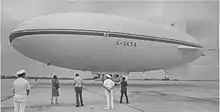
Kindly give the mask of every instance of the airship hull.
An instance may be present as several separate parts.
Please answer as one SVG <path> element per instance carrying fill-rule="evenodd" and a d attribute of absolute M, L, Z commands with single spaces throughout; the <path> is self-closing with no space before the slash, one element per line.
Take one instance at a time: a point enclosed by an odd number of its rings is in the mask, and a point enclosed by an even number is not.
<path fill-rule="evenodd" d="M 190 62 L 194 60 L 200 56 L 199 48 L 203 48 L 198 44 L 197 44 L 193 38 L 188 35 L 184 36 L 188 39 L 187 40 L 181 39 L 184 35 L 180 33 L 180 36 L 175 37 L 176 34 L 177 36 L 177 32 L 172 33 L 170 30 L 167 34 L 165 29 L 161 35 L 161 36 L 150 34 L 138 33 L 138 30 L 135 34 L 136 29 L 140 29 L 137 25 L 133 27 L 131 32 L 127 31 L 118 30 L 111 27 L 108 27 L 102 24 L 102 28 L 104 26 L 106 27 L 104 29 L 98 28 L 92 28 L 91 22 L 88 27 L 84 22 L 73 24 L 73 26 L 69 25 L 68 24 L 66 28 L 62 23 L 63 21 L 53 23 L 47 22 L 47 25 L 42 24 L 44 20 L 48 21 L 48 17 L 44 17 L 36 20 L 31 20 L 31 22 L 27 22 L 18 27 L 10 36 L 10 40 L 14 48 L 26 56 L 44 63 L 49 65 L 53 65 L 62 67 L 67 68 L 81 70 L 87 70 L 97 72 L 140 72 L 174 67 L 182 64 Z M 189 46 L 193 48 L 197 48 L 199 49 L 184 50 L 179 49 L 179 46 Z M 152 29 L 152 31 L 156 32 L 157 28 Z M 171 37 L 166 37 L 166 35 L 171 35 Z M 188 52 L 189 50 L 189 55 L 184 55 Z M 158 29 L 160 32 L 162 28 Z M 60 25 L 62 27 L 57 27 Z M 117 20 L 115 23 L 117 24 Z M 77 26 L 77 28 L 73 28 Z"/>

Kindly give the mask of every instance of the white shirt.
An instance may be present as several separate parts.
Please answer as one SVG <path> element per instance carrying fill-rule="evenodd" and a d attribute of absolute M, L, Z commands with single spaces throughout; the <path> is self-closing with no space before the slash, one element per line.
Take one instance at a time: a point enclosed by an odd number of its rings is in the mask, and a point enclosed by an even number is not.
<path fill-rule="evenodd" d="M 82 87 L 83 85 L 83 79 L 81 77 L 77 76 L 74 80 L 75 87 Z"/>
<path fill-rule="evenodd" d="M 27 94 L 26 90 L 29 89 L 30 89 L 30 85 L 29 85 L 28 81 L 23 78 L 20 77 L 16 79 L 13 83 L 13 88 L 15 92 L 14 96 L 14 100 L 17 101 L 26 101 Z"/>
<path fill-rule="evenodd" d="M 113 87 L 114 86 L 114 82 L 110 79 L 106 79 L 103 84 L 103 86 L 107 87 L 109 89 Z"/>

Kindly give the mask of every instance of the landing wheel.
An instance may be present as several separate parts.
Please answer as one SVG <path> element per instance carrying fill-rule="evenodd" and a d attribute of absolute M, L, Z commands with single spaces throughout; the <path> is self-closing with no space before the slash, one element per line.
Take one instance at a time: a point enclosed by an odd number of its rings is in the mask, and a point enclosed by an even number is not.
<path fill-rule="evenodd" d="M 161 80 L 170 80 L 168 75 L 168 71 L 165 69 L 163 69 L 164 73 L 164 78 Z"/>

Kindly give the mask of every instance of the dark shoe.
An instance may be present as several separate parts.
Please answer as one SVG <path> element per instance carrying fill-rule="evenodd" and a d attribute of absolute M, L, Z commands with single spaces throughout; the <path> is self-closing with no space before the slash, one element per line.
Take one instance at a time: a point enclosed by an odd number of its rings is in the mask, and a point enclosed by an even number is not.
<path fill-rule="evenodd" d="M 121 101 L 120 103 L 122 103 Z"/>
<path fill-rule="evenodd" d="M 84 106 L 84 104 L 81 104 L 81 106 Z"/>
<path fill-rule="evenodd" d="M 79 105 L 76 105 L 76 107 L 79 107 Z"/>

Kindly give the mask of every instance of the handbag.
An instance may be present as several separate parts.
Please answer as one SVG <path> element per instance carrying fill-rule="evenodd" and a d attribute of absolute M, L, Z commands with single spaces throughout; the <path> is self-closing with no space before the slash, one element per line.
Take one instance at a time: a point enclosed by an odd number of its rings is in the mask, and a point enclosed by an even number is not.
<path fill-rule="evenodd" d="M 55 87 L 56 89 L 60 88 L 60 86 L 58 82 L 56 80 Z"/>

